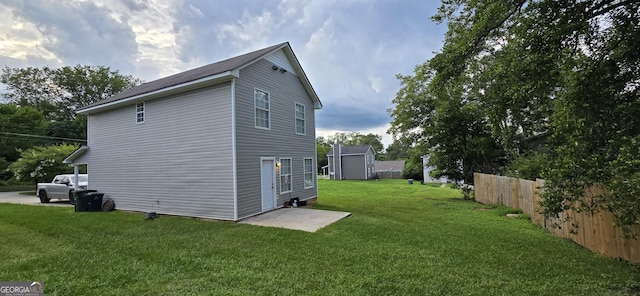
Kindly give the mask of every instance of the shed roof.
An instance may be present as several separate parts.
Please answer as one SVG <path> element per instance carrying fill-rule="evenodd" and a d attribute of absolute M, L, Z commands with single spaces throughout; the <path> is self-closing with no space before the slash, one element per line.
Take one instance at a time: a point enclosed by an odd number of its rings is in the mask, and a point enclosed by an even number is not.
<path fill-rule="evenodd" d="M 78 110 L 78 113 L 89 113 L 120 102 L 125 102 L 131 99 L 140 98 L 154 94 L 169 91 L 189 84 L 207 80 L 207 78 L 213 78 L 229 79 L 239 76 L 238 70 L 245 67 L 275 51 L 282 49 L 291 60 L 292 64 L 305 88 L 316 105 L 316 109 L 320 109 L 322 105 L 318 97 L 301 67 L 288 42 L 278 44 L 268 47 L 197 68 L 155 80 L 139 85 L 121 92 L 115 95 L 92 104 L 83 107 Z"/>
<path fill-rule="evenodd" d="M 362 154 L 362 155 L 366 154 L 369 149 L 371 149 L 374 153 L 375 154 L 371 145 L 365 145 L 361 146 L 341 146 L 341 155 L 357 155 Z M 328 155 L 333 155 L 333 147 L 332 147 L 327 154 Z"/>
<path fill-rule="evenodd" d="M 394 161 L 376 161 L 375 163 L 376 171 L 403 171 L 405 166 L 405 161 L 403 160 L 398 160 Z"/>

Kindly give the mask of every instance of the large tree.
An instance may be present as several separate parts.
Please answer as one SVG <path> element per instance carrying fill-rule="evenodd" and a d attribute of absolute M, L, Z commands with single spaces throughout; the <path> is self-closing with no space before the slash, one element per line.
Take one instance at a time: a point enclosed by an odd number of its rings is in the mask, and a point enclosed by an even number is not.
<path fill-rule="evenodd" d="M 326 138 L 328 143 L 332 144 L 336 142 L 342 145 L 351 146 L 358 146 L 371 145 L 376 152 L 377 153 L 382 153 L 383 151 L 382 136 L 371 133 L 367 134 L 362 134 L 358 132 L 354 132 L 346 133 L 338 132 L 333 135 Z"/>
<path fill-rule="evenodd" d="M 0 180 L 6 180 L 10 178 L 9 172 L 6 170 L 8 165 L 18 159 L 20 154 L 20 149 L 25 149 L 49 140 L 37 137 L 45 134 L 47 123 L 43 115 L 35 109 L 27 106 L 19 107 L 13 104 L 0 104 Z"/>
<path fill-rule="evenodd" d="M 20 158 L 9 166 L 9 170 L 13 173 L 17 181 L 24 182 L 30 182 L 33 184 L 40 182 L 50 181 L 56 175 L 66 173 L 71 173 L 73 170 L 70 165 L 61 163 L 64 159 L 79 147 L 79 145 L 73 144 L 62 144 L 58 145 L 37 146 L 24 150 L 20 150 Z"/>
<path fill-rule="evenodd" d="M 139 79 L 129 75 L 123 75 L 116 71 L 104 66 L 88 66 L 78 65 L 73 67 L 67 66 L 60 68 L 51 68 L 47 67 L 37 68 L 33 67 L 21 68 L 14 68 L 4 67 L 0 76 L 0 80 L 5 86 L 5 91 L 1 94 L 6 101 L 21 106 L 30 106 L 40 111 L 52 123 L 47 132 L 49 136 L 82 139 L 86 137 L 86 119 L 75 114 L 77 109 L 115 94 L 141 83 Z"/>
<path fill-rule="evenodd" d="M 640 79 L 640 2 L 631 0 L 556 1 L 552 0 L 445 0 L 433 20 L 447 23 L 448 29 L 442 50 L 423 65 L 417 67 L 413 76 L 399 76 L 403 85 L 394 101 L 392 131 L 423 145 L 426 152 L 458 145 L 464 137 L 438 134 L 438 127 L 447 122 L 437 115 L 442 112 L 464 113 L 476 119 L 460 129 L 478 142 L 471 159 L 488 160 L 489 170 L 503 170 L 502 163 L 523 164 L 522 157 L 531 157 L 544 162 L 541 172 L 528 172 L 546 178 L 543 205 L 546 215 L 555 215 L 567 209 L 593 210 L 604 209 L 612 211 L 619 225 L 640 224 L 640 171 L 636 155 L 640 150 L 640 99 L 638 93 Z M 550 139 L 542 153 L 526 154 L 525 139 L 547 133 Z M 596 183 L 609 188 L 608 193 L 589 200 L 584 199 L 584 192 Z M 450 168 L 464 156 L 447 153 L 450 159 L 435 167 Z M 496 143 L 498 150 L 487 150 Z M 468 127 L 475 127 L 478 132 L 470 132 Z"/>

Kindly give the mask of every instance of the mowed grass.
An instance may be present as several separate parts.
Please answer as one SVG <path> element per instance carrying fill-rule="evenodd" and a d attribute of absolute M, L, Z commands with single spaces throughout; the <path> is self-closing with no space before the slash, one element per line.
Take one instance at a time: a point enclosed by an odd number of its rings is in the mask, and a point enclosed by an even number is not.
<path fill-rule="evenodd" d="M 46 295 L 630 295 L 640 291 L 640 270 L 638 266 L 594 254 L 569 240 L 557 238 L 524 219 L 505 218 L 506 209 L 482 205 L 462 200 L 459 193 L 448 188 L 418 184 L 408 185 L 405 180 L 353 181 L 319 181 L 319 201 L 313 208 L 351 212 L 352 216 L 313 233 L 224 222 L 165 216 L 145 222 L 145 214 L 115 211 L 107 213 L 75 213 L 69 208 L 0 204 L 0 281 L 44 281 Z"/>

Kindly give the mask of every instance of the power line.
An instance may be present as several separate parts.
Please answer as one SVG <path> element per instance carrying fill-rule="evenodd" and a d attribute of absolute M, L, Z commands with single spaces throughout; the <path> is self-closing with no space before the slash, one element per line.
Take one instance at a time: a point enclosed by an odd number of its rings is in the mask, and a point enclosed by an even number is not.
<path fill-rule="evenodd" d="M 0 132 L 0 134 L 28 137 L 46 139 L 59 140 L 63 140 L 81 142 L 87 142 L 86 140 L 82 139 L 78 139 L 59 137 L 45 136 L 16 133 L 6 132 Z"/>

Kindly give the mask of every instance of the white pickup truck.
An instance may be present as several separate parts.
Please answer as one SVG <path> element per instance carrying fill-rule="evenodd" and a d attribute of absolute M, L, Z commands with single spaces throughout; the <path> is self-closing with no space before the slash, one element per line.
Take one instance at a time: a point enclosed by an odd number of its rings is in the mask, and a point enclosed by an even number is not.
<path fill-rule="evenodd" d="M 48 203 L 52 199 L 65 200 L 69 200 L 71 204 L 75 204 L 74 193 L 75 176 L 72 174 L 64 174 L 55 176 L 51 183 L 38 183 L 37 186 L 36 193 L 39 198 L 41 203 Z M 88 178 L 87 174 L 78 174 L 78 189 L 87 189 L 88 182 Z"/>

